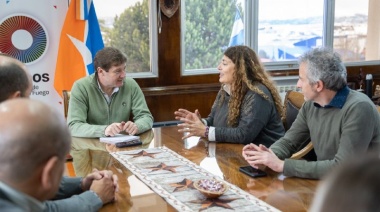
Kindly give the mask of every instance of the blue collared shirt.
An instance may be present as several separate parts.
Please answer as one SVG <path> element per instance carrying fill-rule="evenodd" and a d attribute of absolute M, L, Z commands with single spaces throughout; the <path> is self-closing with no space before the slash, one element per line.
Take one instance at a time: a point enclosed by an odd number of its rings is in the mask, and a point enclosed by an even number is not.
<path fill-rule="evenodd" d="M 331 108 L 333 107 L 341 109 L 344 105 L 348 96 L 350 89 L 349 90 L 348 86 L 346 86 L 344 87 L 338 91 L 334 97 L 329 104 L 326 105 L 322 108 Z M 314 106 L 321 108 L 322 106 L 317 103 L 314 102 Z"/>

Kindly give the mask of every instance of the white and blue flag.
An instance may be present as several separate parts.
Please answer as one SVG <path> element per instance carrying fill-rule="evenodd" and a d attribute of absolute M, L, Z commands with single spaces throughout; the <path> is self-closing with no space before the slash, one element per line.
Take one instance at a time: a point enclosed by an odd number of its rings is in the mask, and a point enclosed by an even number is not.
<path fill-rule="evenodd" d="M 240 45 L 244 44 L 244 25 L 239 12 L 238 8 L 236 8 L 236 12 L 235 19 L 232 30 L 228 47 L 233 46 Z"/>

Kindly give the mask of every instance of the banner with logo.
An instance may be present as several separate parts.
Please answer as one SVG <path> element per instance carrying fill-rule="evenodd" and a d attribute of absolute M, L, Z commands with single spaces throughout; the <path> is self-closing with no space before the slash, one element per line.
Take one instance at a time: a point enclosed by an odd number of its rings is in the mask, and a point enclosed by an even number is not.
<path fill-rule="evenodd" d="M 31 98 L 43 101 L 59 109 L 63 113 L 62 90 L 70 90 L 74 81 L 93 72 L 92 61 L 95 52 L 104 47 L 92 0 L 35 0 L 31 1 L 17 0 L 4 0 L 0 2 L 0 51 L 20 60 L 25 63 L 33 78 L 33 90 L 31 94 Z"/>

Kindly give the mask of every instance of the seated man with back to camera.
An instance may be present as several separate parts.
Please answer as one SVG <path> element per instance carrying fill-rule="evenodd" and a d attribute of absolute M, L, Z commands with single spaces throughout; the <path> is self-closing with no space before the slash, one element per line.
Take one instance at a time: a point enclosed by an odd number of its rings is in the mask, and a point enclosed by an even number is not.
<path fill-rule="evenodd" d="M 283 112 L 280 96 L 275 85 L 267 73 L 258 56 L 252 49 L 247 46 L 232 46 L 225 51 L 221 61 L 217 68 L 220 73 L 219 81 L 222 85 L 215 100 L 210 113 L 207 118 L 202 119 L 198 110 L 193 113 L 185 109 L 180 109 L 174 113 L 176 119 L 185 122 L 178 125 L 180 127 L 179 132 L 189 132 L 182 139 L 192 136 L 206 137 L 209 141 L 226 142 L 244 144 L 252 143 L 263 144 L 268 147 L 275 141 L 284 135 L 285 130 L 281 120 Z"/>
<path fill-rule="evenodd" d="M 69 187 L 67 182 L 63 190 L 66 194 L 81 190 L 80 185 L 83 189 L 88 186 L 91 192 L 87 193 L 75 198 L 63 200 L 63 202 L 51 202 L 52 204 L 43 203 L 43 201 L 50 199 L 57 195 L 63 173 L 65 160 L 65 155 L 69 153 L 71 139 L 65 120 L 57 111 L 49 107 L 40 101 L 23 98 L 6 100 L 0 104 L 0 143 L 1 147 L 0 152 L 0 211 L 96 211 L 101 208 L 102 202 L 106 203 L 114 200 L 115 190 L 115 186 L 112 172 L 108 171 L 97 172 L 93 181 L 87 181 L 87 185 L 83 182 L 77 181 Z M 100 205 L 95 198 L 100 198 Z M 59 195 L 64 193 L 58 192 Z M 96 193 L 100 195 L 93 195 Z"/>
<path fill-rule="evenodd" d="M 73 136 L 78 137 L 94 137 L 113 136 L 119 133 L 124 133 L 133 135 L 142 133 L 152 128 L 153 122 L 153 118 L 146 103 L 145 98 L 139 86 L 134 79 L 126 77 L 126 66 L 127 58 L 122 52 L 115 48 L 111 47 L 107 47 L 97 52 L 94 62 L 95 73 L 78 80 L 74 84 L 71 91 L 68 113 L 68 125 Z M 133 122 L 129 119 L 133 114 Z"/>
<path fill-rule="evenodd" d="M 266 166 L 277 172 L 283 172 L 285 176 L 292 176 L 319 179 L 335 166 L 350 158 L 367 151 L 375 151 L 379 154 L 380 138 L 380 117 L 373 103 L 365 94 L 352 90 L 347 87 L 346 77 L 347 73 L 339 55 L 328 48 L 316 48 L 302 55 L 299 59 L 299 79 L 296 87 L 301 88 L 306 101 L 300 110 L 295 121 L 283 137 L 274 143 L 269 149 L 261 145 L 249 144 L 243 148 L 242 155 L 249 164 L 256 168 L 260 165 Z M 289 159 L 305 141 L 311 139 L 318 161 L 310 161 Z"/>
<path fill-rule="evenodd" d="M 97 211 L 105 204 L 113 200 L 117 186 L 117 177 L 107 170 L 101 171 L 94 170 L 92 173 L 83 178 L 79 177 L 63 177 L 59 186 L 59 190 L 54 197 L 47 197 L 55 199 L 54 201 L 44 201 L 44 211 Z M 29 97 L 32 90 L 32 78 L 25 65 L 21 62 L 7 55 L 0 53 L 0 103 L 7 100 L 22 97 Z M 18 131 L 13 131 L 1 126 L 0 130 L 6 132 L 17 140 L 17 136 L 24 136 L 28 135 L 28 139 L 18 139 L 27 142 L 35 142 L 31 133 L 24 132 L 25 134 L 19 135 Z M 50 132 L 50 128 L 33 123 L 39 119 L 32 122 L 21 122 L 27 125 L 24 129 L 35 129 L 32 127 L 37 126 L 41 130 Z M 25 199 L 22 197 L 15 199 L 6 194 L 2 195 L 0 194 L 2 200 L 4 198 L 16 204 Z M 49 134 L 40 132 L 42 136 L 37 137 L 39 142 L 50 139 Z M 112 177 L 113 184 L 109 184 L 108 180 L 99 181 L 106 175 Z M 20 156 L 20 160 L 15 161 L 15 163 L 29 162 L 28 158 Z M 14 119 L 6 120 L 6 123 L 10 126 L 22 126 L 19 124 L 11 124 Z M 4 154 L 2 152 L 0 155 L 6 157 L 9 150 L 3 146 Z M 50 114 L 41 110 L 38 115 L 42 118 L 41 114 Z M 6 142 L 11 141 L 4 138 L 0 140 Z M 55 125 L 48 122 L 48 126 L 55 126 Z M 19 166 L 13 166 L 18 170 L 20 169 Z M 10 173 L 13 171 L 4 171 L 4 173 Z M 0 202 L 0 208 L 5 207 Z M 21 110 L 28 110 L 24 108 L 17 108 Z M 15 152 L 16 158 L 19 152 Z M 37 108 L 47 108 L 45 106 Z M 23 119 L 28 120 L 26 116 Z M 5 169 L 4 165 L 0 166 Z M 6 183 L 1 179 L 0 181 Z M 1 120 L 5 120 L 3 117 Z M 57 135 L 60 135 L 57 131 Z"/>

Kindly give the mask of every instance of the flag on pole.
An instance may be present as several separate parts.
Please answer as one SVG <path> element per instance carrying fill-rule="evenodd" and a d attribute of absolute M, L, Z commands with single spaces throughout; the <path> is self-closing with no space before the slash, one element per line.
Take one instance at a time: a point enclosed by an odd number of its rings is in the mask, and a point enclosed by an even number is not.
<path fill-rule="evenodd" d="M 76 18 L 79 20 L 87 20 L 88 18 L 90 7 L 92 0 L 76 0 Z"/>
<path fill-rule="evenodd" d="M 239 9 L 237 7 L 236 9 L 236 13 L 235 18 L 229 43 L 228 47 L 233 46 L 240 45 L 244 44 L 244 25 L 240 15 Z"/>
<path fill-rule="evenodd" d="M 61 32 L 54 81 L 54 86 L 57 92 L 62 96 L 62 90 L 70 90 L 73 84 L 76 80 L 94 72 L 93 63 L 93 58 L 98 50 L 102 49 L 104 46 L 96 13 L 92 0 L 71 0 Z"/>

